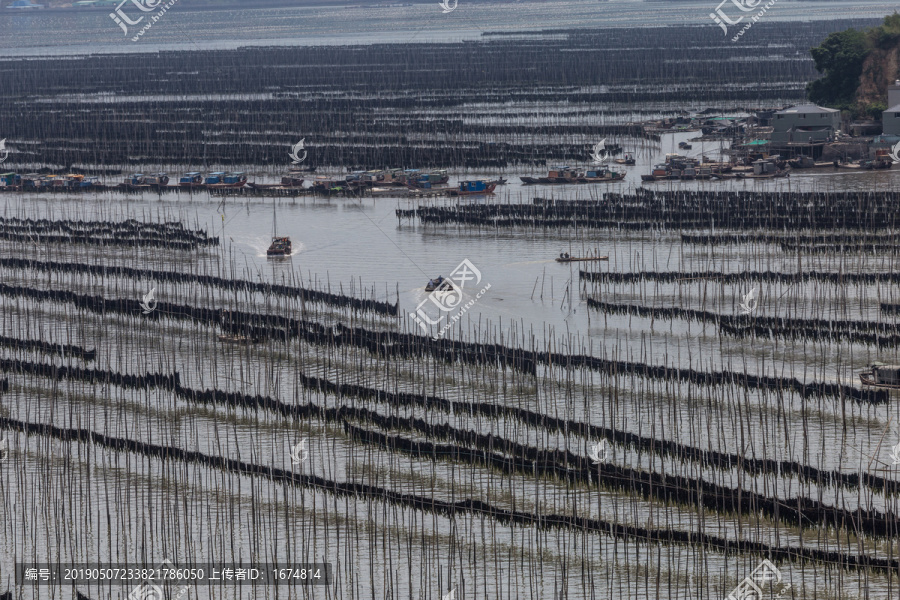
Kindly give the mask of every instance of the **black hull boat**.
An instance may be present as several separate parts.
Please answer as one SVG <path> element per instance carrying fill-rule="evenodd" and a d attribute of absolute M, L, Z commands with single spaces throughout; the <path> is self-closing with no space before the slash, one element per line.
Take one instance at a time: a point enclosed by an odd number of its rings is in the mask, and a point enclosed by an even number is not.
<path fill-rule="evenodd" d="M 424 290 L 429 293 L 439 289 L 448 290 L 455 289 L 451 282 L 445 279 L 441 275 L 435 279 L 429 281 Z"/>

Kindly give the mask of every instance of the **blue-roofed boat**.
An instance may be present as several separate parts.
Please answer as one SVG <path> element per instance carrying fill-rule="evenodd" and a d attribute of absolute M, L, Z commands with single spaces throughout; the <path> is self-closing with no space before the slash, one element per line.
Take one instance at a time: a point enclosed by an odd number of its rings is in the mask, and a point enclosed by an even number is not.
<path fill-rule="evenodd" d="M 480 195 L 493 194 L 497 184 L 496 182 L 484 180 L 475 180 L 473 181 L 463 181 L 459 182 L 458 188 L 455 192 L 455 195 Z"/>
<path fill-rule="evenodd" d="M 216 172 L 210 174 L 206 179 L 205 184 L 210 188 L 238 188 L 242 187 L 246 184 L 247 178 L 246 174 L 242 172 Z"/>
<path fill-rule="evenodd" d="M 22 176 L 13 172 L 6 173 L 0 174 L 0 189 L 7 191 L 15 191 L 21 189 L 22 185 Z"/>
<path fill-rule="evenodd" d="M 197 172 L 189 172 L 180 178 L 179 182 L 179 186 L 185 188 L 201 188 L 205 185 L 201 173 Z"/>

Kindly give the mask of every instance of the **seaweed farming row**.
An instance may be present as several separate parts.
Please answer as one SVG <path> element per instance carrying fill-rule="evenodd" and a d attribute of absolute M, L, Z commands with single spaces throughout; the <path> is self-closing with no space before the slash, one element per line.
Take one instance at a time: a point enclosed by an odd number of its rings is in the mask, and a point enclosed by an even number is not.
<path fill-rule="evenodd" d="M 0 263 L 9 287 L 1 298 L 3 330 L 50 331 L 74 345 L 97 348 L 97 368 L 5 358 L 0 364 L 11 385 L 0 401 L 0 428 L 10 441 L 10 461 L 0 469 L 4 489 L 34 506 L 34 520 L 53 524 L 61 489 L 72 497 L 62 513 L 82 515 L 42 535 L 72 540 L 60 545 L 63 561 L 119 560 L 128 553 L 126 536 L 103 523 L 127 523 L 139 513 L 159 524 L 153 539 L 140 545 L 151 562 L 164 553 L 181 564 L 215 555 L 251 560 L 277 555 L 334 560 L 337 573 L 374 574 L 363 586 L 393 599 L 413 593 L 435 598 L 455 588 L 474 594 L 486 589 L 500 597 L 522 597 L 522 578 L 553 565 L 571 581 L 566 596 L 584 598 L 591 587 L 608 598 L 620 587 L 676 596 L 700 585 L 709 596 L 725 595 L 762 556 L 775 560 L 805 597 L 823 580 L 834 594 L 865 581 L 890 594 L 897 561 L 887 540 L 894 536 L 896 483 L 887 473 L 845 472 L 821 456 L 789 449 L 803 423 L 824 440 L 844 423 L 877 421 L 888 409 L 884 403 L 846 403 L 853 389 L 763 377 L 751 360 L 743 373 L 666 368 L 650 359 L 632 361 L 592 356 L 574 340 L 539 339 L 519 329 L 492 341 L 489 327 L 438 342 L 389 322 L 361 327 L 338 323 L 328 309 L 309 307 L 298 320 L 292 296 L 257 308 L 238 279 L 166 287 L 166 301 L 146 315 L 133 299 L 120 300 L 122 278 L 137 275 L 120 257 L 117 269 L 90 271 L 93 295 L 58 288 L 85 270 L 18 258 Z M 390 558 L 411 552 L 422 567 L 401 582 L 382 575 Z M 685 429 L 660 429 L 664 423 L 708 421 L 717 424 L 701 439 Z M 236 345 L 218 337 L 222 331 L 268 334 Z M 755 429 L 758 445 L 751 452 L 732 443 L 746 429 Z M 598 463 L 585 449 L 605 439 L 613 455 Z M 85 584 L 77 592 L 94 600 L 111 596 L 107 587 Z M 294 465 L 287 451 L 303 439 L 310 458 Z M 693 580 L 691 555 L 704 547 L 707 567 Z M 209 305 L 208 286 L 228 292 L 228 305 Z M 354 597 L 362 593 L 340 579 L 331 593 Z M 109 550 L 95 551 L 86 536 L 110 538 Z M 198 591 L 201 597 L 234 598 L 237 590 Z M 549 594 L 551 582 L 534 582 L 535 598 Z M 586 562 L 571 566 L 575 546 L 585 548 Z M 878 442 L 879 432 L 852 440 L 870 447 Z M 32 555 L 33 544 L 24 537 L 15 553 Z M 91 497 L 99 511 L 83 511 L 82 497 Z M 34 466 L 46 474 L 37 483 L 27 476 Z M 157 273 L 180 273 L 158 259 Z M 256 597 L 291 597 L 275 588 Z M 649 562 L 650 580 L 633 567 Z M 189 506 L 182 522 L 176 506 Z M 507 558 L 510 545 L 523 548 Z"/>
<path fill-rule="evenodd" d="M 266 295 L 277 295 L 312 302 L 319 302 L 339 307 L 347 307 L 357 311 L 371 311 L 378 314 L 389 315 L 398 315 L 398 303 L 393 304 L 369 298 L 359 298 L 317 290 L 295 285 L 276 284 L 228 278 L 214 275 L 145 269 L 116 265 L 103 265 L 80 263 L 45 261 L 22 258 L 0 258 L 0 266 L 15 269 L 26 269 L 52 273 L 88 274 L 103 277 L 109 276 L 126 277 L 131 279 L 175 283 L 204 285 L 232 292 L 241 291 Z M 101 311 L 105 309 L 105 302 L 102 307 L 96 309 Z"/>
<path fill-rule="evenodd" d="M 613 361 L 586 355 L 536 351 L 494 344 L 485 344 L 452 340 L 437 340 L 424 336 L 347 326 L 338 323 L 328 326 L 313 321 L 274 315 L 159 302 L 148 319 L 185 319 L 218 326 L 232 334 L 252 341 L 302 339 L 308 343 L 342 345 L 364 348 L 378 355 L 410 358 L 427 355 L 454 362 L 461 361 L 471 364 L 500 364 L 536 375 L 537 365 L 558 365 L 570 368 L 586 368 L 612 373 L 635 373 L 648 378 L 689 381 L 704 386 L 720 385 L 735 382 L 750 388 L 791 390 L 805 397 L 818 396 L 848 397 L 861 402 L 887 402 L 888 394 L 882 391 L 863 391 L 853 387 L 815 382 L 805 384 L 794 378 L 777 378 L 730 371 L 708 372 L 659 366 L 627 361 Z M 138 300 L 105 298 L 98 296 L 87 296 L 64 290 L 48 290 L 0 284 L 0 295 L 69 303 L 79 308 L 102 314 L 113 313 L 136 316 L 142 313 Z"/>
<path fill-rule="evenodd" d="M 164 51 L 151 61 L 139 53 L 80 57 L 59 68 L 58 59 L 3 60 L 10 102 L 0 108 L 0 122 L 12 150 L 9 164 L 109 169 L 112 164 L 288 165 L 287 150 L 303 138 L 309 154 L 305 164 L 370 168 L 385 165 L 502 168 L 517 164 L 586 160 L 591 145 L 599 139 L 641 136 L 639 129 L 627 124 L 641 108 L 656 115 L 661 107 L 777 106 L 804 98 L 805 83 L 816 76 L 812 60 L 805 55 L 824 36 L 862 21 L 823 20 L 808 23 L 764 23 L 755 32 L 772 60 L 745 60 L 747 49 L 739 45 L 721 47 L 719 32 L 707 27 L 548 31 L 512 38 L 488 35 L 478 42 Z M 601 123 L 596 122 L 597 105 L 607 107 Z M 504 113 L 511 102 L 520 106 L 513 117 Z M 716 61 L 705 54 L 715 47 Z M 678 81 L 678 85 L 660 85 L 661 81 Z M 29 81 L 43 82 L 37 91 Z"/>
<path fill-rule="evenodd" d="M 714 323 L 722 334 L 738 337 L 748 337 L 802 339 L 821 341 L 847 341 L 858 344 L 864 344 L 887 348 L 900 346 L 900 326 L 883 322 L 839 320 L 804 319 L 758 316 L 728 315 L 706 311 L 673 307 L 651 307 L 639 305 L 604 302 L 588 297 L 586 301 L 588 307 L 607 313 L 631 315 L 655 319 L 682 319 Z"/>
<path fill-rule="evenodd" d="M 639 188 L 633 195 L 614 193 L 604 194 L 595 202 L 546 202 L 494 204 L 458 204 L 450 206 L 420 206 L 414 209 L 396 209 L 398 220 L 418 219 L 423 224 L 445 225 L 450 223 L 488 227 L 563 227 L 640 229 L 701 229 L 718 228 L 738 230 L 755 229 L 773 230 L 840 229 L 878 230 L 895 229 L 900 225 L 894 208 L 900 200 L 900 193 L 888 191 L 874 192 L 750 192 L 682 190 L 678 191 L 655 191 Z M 796 251 L 797 245 L 781 242 L 785 250 Z"/>
<path fill-rule="evenodd" d="M 205 231 L 185 229 L 180 223 L 159 223 L 147 224 L 132 220 L 117 222 L 89 222 L 65 220 L 37 220 L 13 218 L 0 220 L 0 240 L 38 244 L 58 245 L 65 244 L 82 244 L 104 246 L 154 247 L 186 250 L 219 245 L 220 241 L 218 237 L 209 237 Z M 60 232 L 55 236 L 50 232 Z"/>
<path fill-rule="evenodd" d="M 578 277 L 587 281 L 621 283 L 648 281 L 663 283 L 674 283 L 695 281 L 713 281 L 723 283 L 767 282 L 789 284 L 812 281 L 824 282 L 841 285 L 862 285 L 878 283 L 900 283 L 900 273 L 890 272 L 853 272 L 821 271 L 813 269 L 796 272 L 766 271 L 739 271 L 733 272 L 711 271 L 655 271 L 647 269 L 639 272 L 579 271 Z"/>

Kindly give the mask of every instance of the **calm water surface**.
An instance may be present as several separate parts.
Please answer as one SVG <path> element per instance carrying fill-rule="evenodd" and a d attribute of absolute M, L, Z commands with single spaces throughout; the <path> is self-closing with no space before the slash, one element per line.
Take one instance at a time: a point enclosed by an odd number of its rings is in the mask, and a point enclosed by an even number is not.
<path fill-rule="evenodd" d="M 598 2 L 573 0 L 539 3 L 508 2 L 473 4 L 460 0 L 456 10 L 444 15 L 438 2 L 411 6 L 375 8 L 349 7 L 327 7 L 196 11 L 175 4 L 136 42 L 130 41 L 142 24 L 132 26 L 127 37 L 104 10 L 22 13 L 6 10 L 0 16 L 0 48 L 5 56 L 36 56 L 96 53 L 147 52 L 193 49 L 228 49 L 243 46 L 359 44 L 452 41 L 477 38 L 486 32 L 512 32 L 555 28 L 618 27 L 688 25 L 716 26 L 708 15 L 717 5 L 715 1 L 651 3 L 627 1 Z M 781 0 L 765 14 L 765 20 L 798 22 L 825 19 L 870 18 L 880 19 L 898 8 L 893 2 L 793 2 Z M 753 40 L 750 31 L 741 42 Z"/>

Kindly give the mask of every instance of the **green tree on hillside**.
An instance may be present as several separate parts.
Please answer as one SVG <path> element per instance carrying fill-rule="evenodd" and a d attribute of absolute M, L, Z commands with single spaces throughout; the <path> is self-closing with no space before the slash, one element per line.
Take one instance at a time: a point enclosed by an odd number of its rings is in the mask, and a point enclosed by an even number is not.
<path fill-rule="evenodd" d="M 816 69 L 825 76 L 807 84 L 807 92 L 810 100 L 815 103 L 845 109 L 853 104 L 864 62 L 870 50 L 869 40 L 864 32 L 853 29 L 830 34 L 820 46 L 810 50 Z"/>

